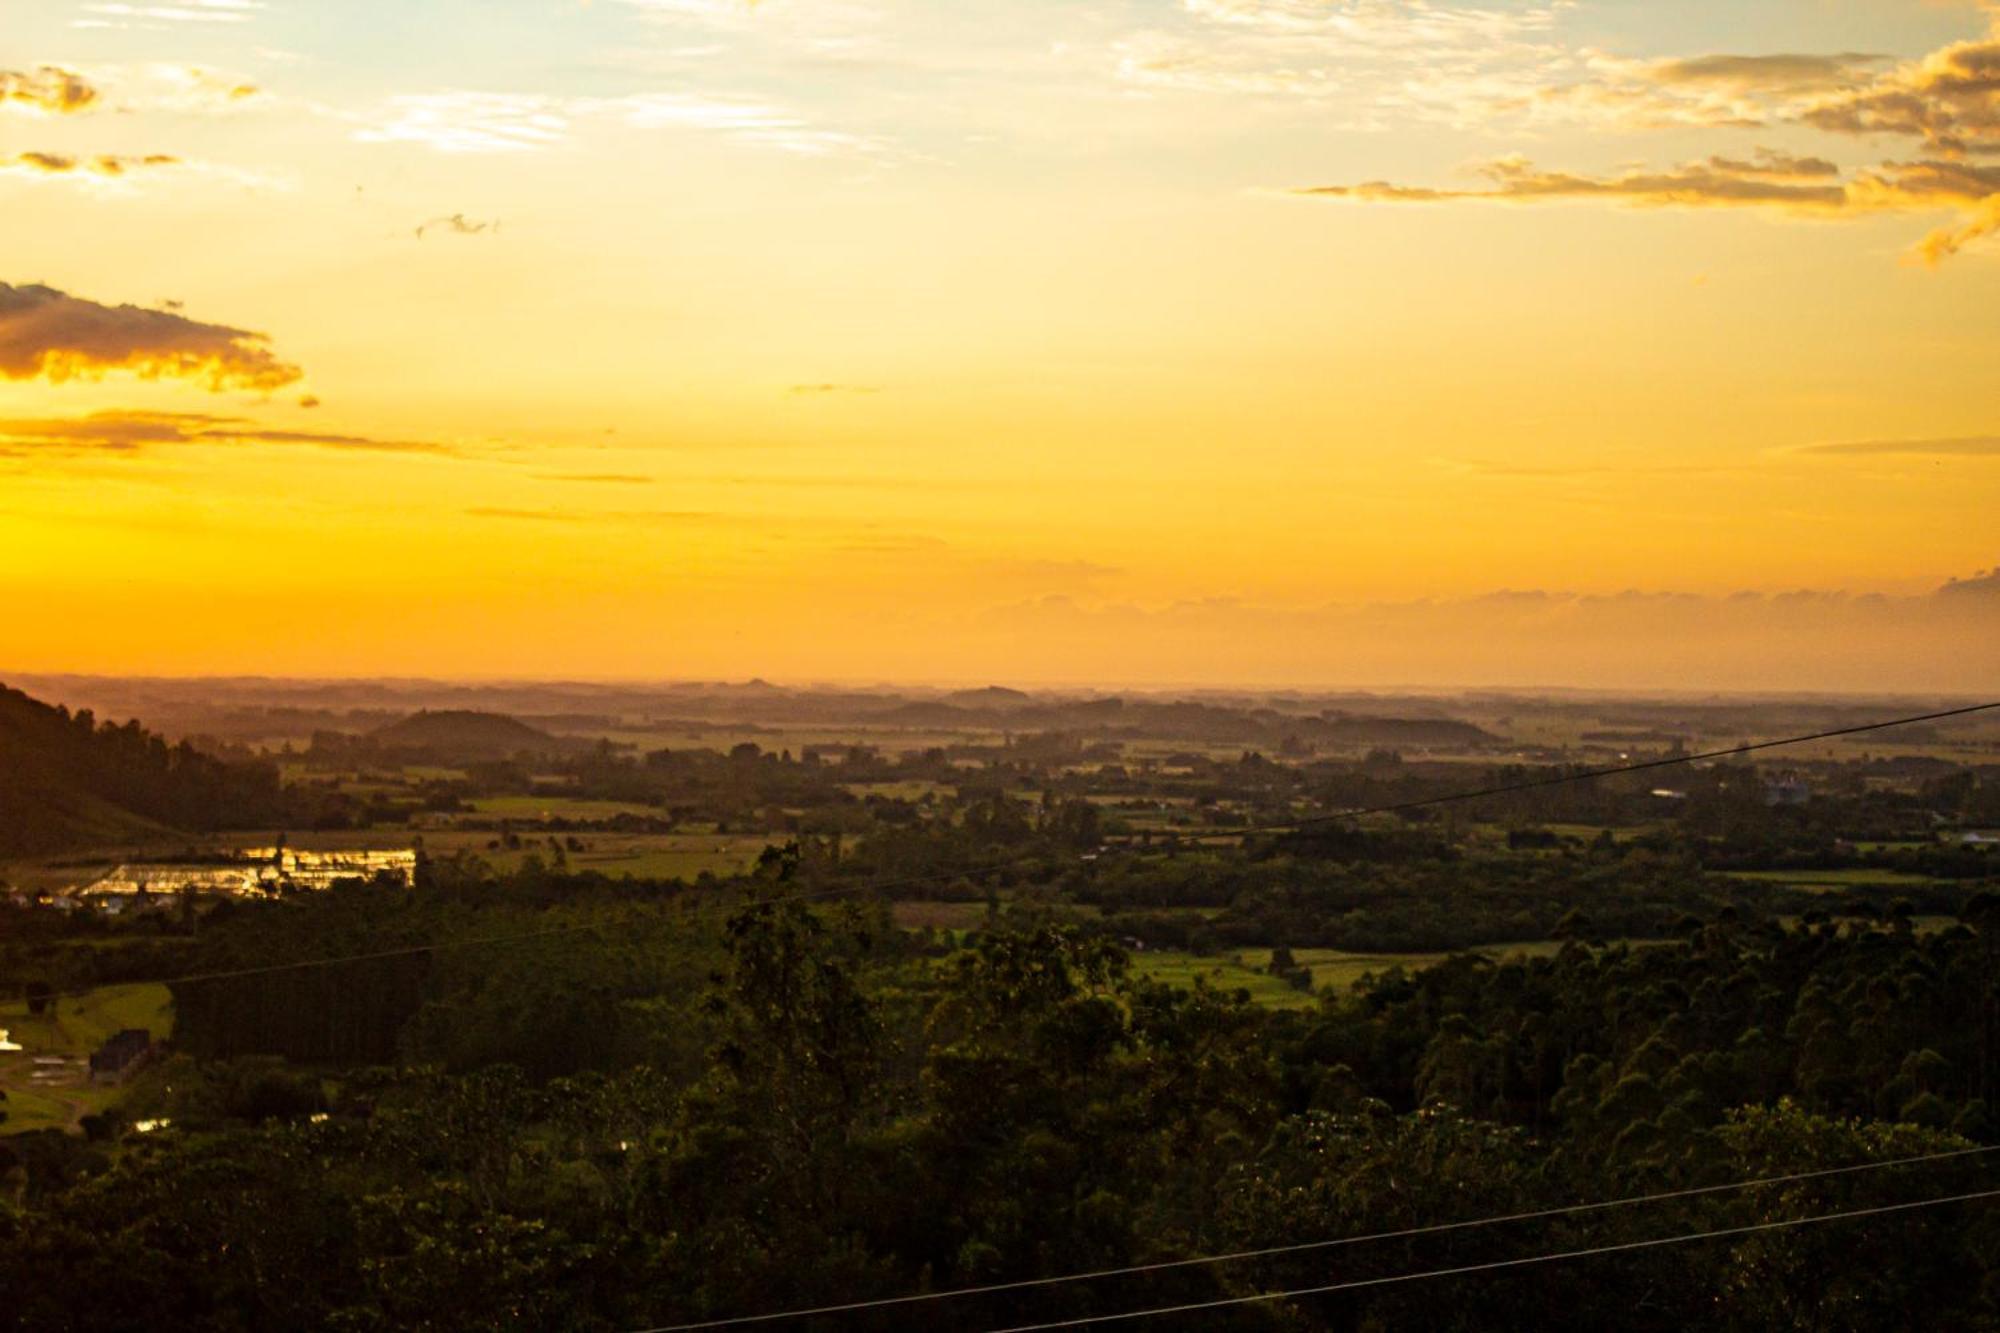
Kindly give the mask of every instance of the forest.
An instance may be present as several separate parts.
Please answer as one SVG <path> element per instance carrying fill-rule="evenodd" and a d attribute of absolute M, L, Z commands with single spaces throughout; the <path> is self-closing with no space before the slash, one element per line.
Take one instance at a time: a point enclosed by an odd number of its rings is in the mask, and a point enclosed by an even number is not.
<path fill-rule="evenodd" d="M 822 1315 L 785 1326 L 837 1329 L 996 1328 L 1497 1262 L 1967 1194 L 1992 1187 L 1993 1097 L 2000 1068 L 2000 899 L 1980 891 L 1948 923 L 1917 930 L 1908 904 L 1878 916 L 1788 923 L 1729 905 L 1650 945 L 1604 942 L 1581 921 L 1557 954 L 1388 970 L 1307 1010 L 1271 1011 L 1227 991 L 1147 982 L 1118 934 L 1056 904 L 996 904 L 976 931 L 896 930 L 880 897 L 806 897 L 813 871 L 793 847 L 728 894 L 659 895 L 540 866 L 502 877 L 468 862 L 428 865 L 418 886 L 352 884 L 305 901 L 217 908 L 174 966 L 176 1011 L 175 1053 L 119 1111 L 91 1119 L 81 1140 L 49 1131 L 1 1140 L 0 1287 L 19 1295 L 0 1319 L 17 1328 L 638 1328 L 929 1293 L 943 1300 Z M 1873 1220 L 1750 1232 L 1551 1265 L 1180 1313 L 1173 1326 L 1242 1329 L 1581 1327 L 1995 1327 L 2000 1218 L 1977 1200 Z M 1681 1190 L 1674 1200 L 1217 1263 L 1182 1261 Z M 1150 1272 L 957 1296 L 954 1291 L 1141 1265 Z M 285 969 L 286 961 L 358 956 L 351 964 Z"/>

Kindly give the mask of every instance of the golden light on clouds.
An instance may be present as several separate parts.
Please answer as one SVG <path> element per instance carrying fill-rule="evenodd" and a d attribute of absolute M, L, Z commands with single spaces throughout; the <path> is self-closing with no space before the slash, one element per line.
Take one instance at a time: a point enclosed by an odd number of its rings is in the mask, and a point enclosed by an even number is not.
<path fill-rule="evenodd" d="M 14 286 L 0 282 L 0 376 L 12 379 L 43 379 L 58 385 L 75 378 L 100 378 L 111 372 L 126 372 L 150 379 L 166 377 L 198 382 L 217 392 L 231 388 L 273 390 L 299 381 L 303 372 L 275 357 L 264 334 L 194 320 L 172 311 L 148 309 L 129 304 L 109 306 L 39 285 Z"/>
<path fill-rule="evenodd" d="M 600 0 L 586 7 L 494 0 L 471 35 L 442 6 L 55 1 L 14 16 L 0 93 L 0 581 L 0 669 L 847 677 L 1281 683 L 1460 682 L 1971 687 L 2000 675 L 1993 515 L 2000 510 L 2000 29 L 1990 6 L 1759 0 L 1685 13 L 1597 0 L 1144 0 L 1114 9 L 1032 0 L 994 10 L 899 0 Z M 244 618 L 276 606 L 311 615 L 311 635 L 243 635 Z"/>

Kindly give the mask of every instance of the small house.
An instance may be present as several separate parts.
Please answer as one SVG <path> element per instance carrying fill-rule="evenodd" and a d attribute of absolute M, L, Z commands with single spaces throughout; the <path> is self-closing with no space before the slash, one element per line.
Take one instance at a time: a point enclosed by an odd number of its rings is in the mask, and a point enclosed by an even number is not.
<path fill-rule="evenodd" d="M 150 1059 L 155 1050 L 149 1030 L 132 1028 L 121 1030 L 105 1042 L 101 1048 L 90 1056 L 90 1076 L 93 1083 L 108 1084 L 121 1083 Z"/>

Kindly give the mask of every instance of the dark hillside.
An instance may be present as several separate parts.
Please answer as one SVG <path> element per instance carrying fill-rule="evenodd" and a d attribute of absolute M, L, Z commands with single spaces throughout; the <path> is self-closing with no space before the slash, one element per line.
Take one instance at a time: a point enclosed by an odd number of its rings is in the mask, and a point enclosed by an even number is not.
<path fill-rule="evenodd" d="M 185 743 L 171 745 L 136 722 L 99 724 L 87 709 L 73 713 L 40 702 L 16 690 L 0 687 L 0 856 L 38 855 L 92 844 L 159 833 L 163 828 L 200 831 L 268 823 L 277 815 L 279 792 L 276 770 L 265 766 L 230 764 L 200 753 Z"/>
<path fill-rule="evenodd" d="M 456 761 L 510 759 L 521 754 L 548 755 L 571 749 L 573 745 L 504 714 L 464 710 L 424 710 L 369 733 L 365 740 L 379 751 L 421 755 Z"/>

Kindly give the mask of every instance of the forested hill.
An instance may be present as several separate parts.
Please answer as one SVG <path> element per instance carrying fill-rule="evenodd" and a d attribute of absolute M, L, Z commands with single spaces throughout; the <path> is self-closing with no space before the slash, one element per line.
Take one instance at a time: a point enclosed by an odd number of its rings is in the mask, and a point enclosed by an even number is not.
<path fill-rule="evenodd" d="M 511 717 L 496 713 L 462 710 L 424 710 L 370 733 L 364 740 L 378 750 L 420 754 L 455 760 L 506 759 L 522 754 L 549 755 L 572 747 L 547 733 Z"/>
<path fill-rule="evenodd" d="M 279 785 L 276 769 L 258 765 L 229 764 L 197 752 L 185 743 L 171 745 L 136 722 L 99 724 L 91 712 L 49 705 L 0 685 L 0 855 L 37 855 L 100 842 L 139 837 L 169 829 L 201 831 L 269 823 L 278 817 Z"/>

